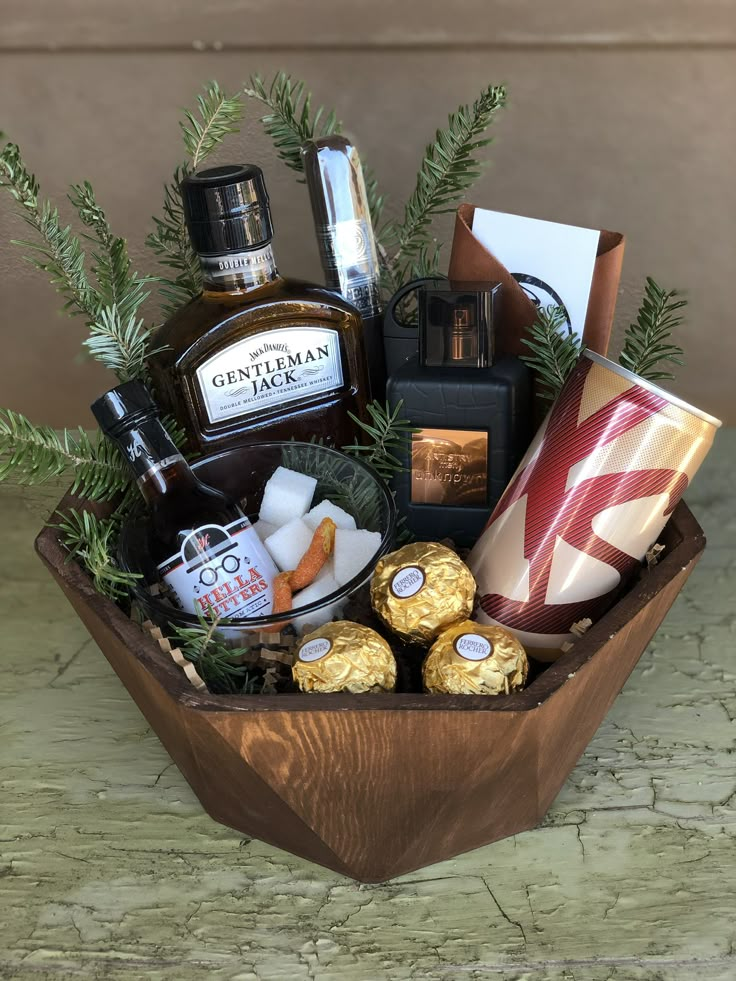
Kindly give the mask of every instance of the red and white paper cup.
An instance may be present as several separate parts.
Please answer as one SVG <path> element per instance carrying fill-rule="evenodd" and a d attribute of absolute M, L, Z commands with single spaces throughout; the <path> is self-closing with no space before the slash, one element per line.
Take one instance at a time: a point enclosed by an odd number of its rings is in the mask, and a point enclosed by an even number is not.
<path fill-rule="evenodd" d="M 590 351 L 585 351 L 527 452 L 468 559 L 479 589 L 479 602 L 474 615 L 479 622 L 501 625 L 513 631 L 534 658 L 554 661 L 565 643 L 574 639 L 571 627 L 583 618 L 598 619 L 614 601 L 621 585 L 637 568 L 656 539 L 706 455 L 721 422 L 614 363 Z"/>

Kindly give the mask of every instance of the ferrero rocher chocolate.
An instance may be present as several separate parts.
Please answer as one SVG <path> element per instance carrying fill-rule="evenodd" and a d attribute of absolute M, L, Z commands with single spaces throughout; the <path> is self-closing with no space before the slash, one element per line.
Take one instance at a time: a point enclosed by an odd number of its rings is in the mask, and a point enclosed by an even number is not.
<path fill-rule="evenodd" d="M 505 629 L 497 626 L 485 625 L 467 620 L 444 631 L 431 647 L 423 666 L 424 688 L 431 693 L 499 695 L 510 693 L 523 687 L 528 673 L 528 661 L 524 648 L 515 636 Z"/>
<path fill-rule="evenodd" d="M 292 675 L 302 691 L 325 693 L 346 691 L 352 693 L 383 691 L 393 691 L 396 683 L 396 663 L 389 644 L 375 631 L 368 627 L 347 621 L 339 621 L 326 624 L 304 637 L 299 644 Z"/>
<path fill-rule="evenodd" d="M 428 644 L 447 627 L 470 616 L 473 607 L 475 592 L 475 581 L 467 566 L 451 549 L 437 543 L 420 542 L 407 545 L 383 558 L 378 562 L 371 584 L 371 598 L 374 610 L 383 622 L 402 639 L 411 643 Z"/>

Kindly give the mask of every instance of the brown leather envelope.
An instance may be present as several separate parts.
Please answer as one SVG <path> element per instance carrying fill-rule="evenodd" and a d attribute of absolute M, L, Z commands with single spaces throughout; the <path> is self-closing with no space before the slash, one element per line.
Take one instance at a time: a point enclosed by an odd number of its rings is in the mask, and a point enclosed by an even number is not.
<path fill-rule="evenodd" d="M 475 205 L 463 204 L 458 208 L 449 268 L 449 279 L 463 281 L 497 281 L 503 284 L 500 322 L 497 326 L 497 346 L 500 353 L 519 354 L 529 350 L 521 343 L 525 330 L 532 325 L 536 317 L 536 307 L 503 265 L 473 236 L 472 227 Z M 602 230 L 600 235 L 585 323 L 583 339 L 588 348 L 605 356 L 608 348 L 616 302 L 626 238 L 621 233 Z"/>

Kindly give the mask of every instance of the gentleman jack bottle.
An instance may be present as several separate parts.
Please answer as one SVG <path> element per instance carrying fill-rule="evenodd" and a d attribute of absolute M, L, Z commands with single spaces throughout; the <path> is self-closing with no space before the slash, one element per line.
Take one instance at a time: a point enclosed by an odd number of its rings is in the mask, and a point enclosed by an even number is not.
<path fill-rule="evenodd" d="M 261 169 L 249 164 L 212 168 L 184 178 L 181 185 L 184 213 L 191 241 L 200 258 L 205 290 L 156 331 L 151 342 L 150 375 L 162 411 L 171 413 L 187 434 L 189 448 L 210 453 L 238 443 L 261 440 L 321 437 L 326 443 L 340 446 L 354 441 L 355 431 L 348 412 L 362 416 L 369 395 L 360 315 L 347 301 L 322 288 L 280 277 L 271 250 L 272 227 L 268 198 Z"/>
<path fill-rule="evenodd" d="M 147 549 L 167 595 L 177 607 L 190 614 L 232 619 L 269 615 L 273 604 L 272 585 L 277 569 L 250 522 L 236 503 L 220 491 L 203 483 L 196 477 L 160 422 L 158 410 L 145 386 L 136 380 L 112 389 L 93 403 L 92 410 L 103 432 L 116 442 L 132 470 L 149 510 Z"/>

